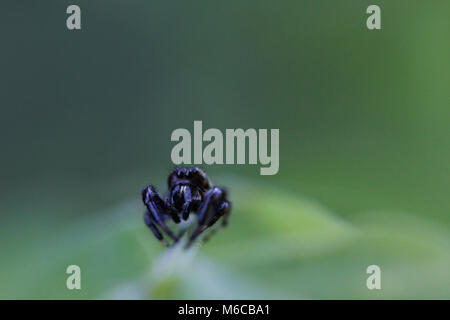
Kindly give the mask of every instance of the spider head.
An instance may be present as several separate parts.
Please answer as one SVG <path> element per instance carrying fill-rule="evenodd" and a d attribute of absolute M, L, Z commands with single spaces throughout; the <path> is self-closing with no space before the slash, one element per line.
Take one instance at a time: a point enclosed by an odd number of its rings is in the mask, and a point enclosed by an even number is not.
<path fill-rule="evenodd" d="M 177 185 L 182 184 L 188 184 L 193 187 L 201 189 L 203 192 L 211 188 L 210 182 L 206 175 L 200 168 L 176 167 L 168 177 L 168 184 L 169 188 L 174 189 Z"/>

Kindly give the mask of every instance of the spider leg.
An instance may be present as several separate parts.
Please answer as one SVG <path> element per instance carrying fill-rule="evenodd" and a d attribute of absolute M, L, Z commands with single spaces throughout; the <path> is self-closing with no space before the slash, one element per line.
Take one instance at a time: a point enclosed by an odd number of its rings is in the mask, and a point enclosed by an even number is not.
<path fill-rule="evenodd" d="M 171 238 L 176 242 L 179 240 L 167 226 L 164 221 L 162 216 L 168 211 L 163 200 L 160 197 L 156 191 L 152 186 L 149 186 L 143 190 L 142 194 L 144 203 L 148 211 L 152 221 L 153 221 Z"/>
<path fill-rule="evenodd" d="M 197 238 L 201 234 L 206 230 L 212 226 L 224 215 L 229 213 L 229 206 L 227 201 L 227 205 L 222 207 L 220 211 L 218 210 L 207 220 L 205 224 L 201 225 L 198 225 L 196 229 L 193 232 L 186 246 L 188 249 Z M 208 240 L 214 233 L 218 231 L 220 227 L 213 230 L 207 235 L 205 240 Z M 226 223 L 222 225 L 223 226 L 227 225 L 226 224 Z"/>
<path fill-rule="evenodd" d="M 159 212 L 155 207 L 154 205 L 150 204 L 147 207 L 148 211 L 150 212 L 152 217 L 155 221 L 156 224 L 171 238 L 176 242 L 179 240 L 168 227 L 164 222 Z"/>
<path fill-rule="evenodd" d="M 162 242 L 165 246 L 169 246 L 169 244 L 164 238 L 160 231 L 159 231 L 154 223 L 151 218 L 150 214 L 147 209 L 144 215 L 144 220 L 146 224 L 150 229 L 158 240 Z"/>
<path fill-rule="evenodd" d="M 226 214 L 230 212 L 230 206 L 229 202 L 225 200 L 225 192 L 219 188 L 215 187 L 208 192 L 205 200 L 200 209 L 198 220 L 198 225 L 194 230 L 185 248 L 189 248 L 191 245 L 200 234 L 213 225 L 217 222 L 217 220 Z M 213 212 L 212 215 L 208 215 L 208 214 L 212 208 Z"/>
<path fill-rule="evenodd" d="M 184 205 L 183 206 L 181 215 L 183 220 L 187 220 L 189 218 L 189 214 L 191 211 L 196 209 L 201 202 L 202 199 L 200 193 L 194 194 L 196 195 L 191 196 L 191 192 L 189 190 L 189 196 L 190 200 L 186 201 Z"/>
<path fill-rule="evenodd" d="M 207 212 L 211 209 L 211 205 L 216 203 L 219 200 L 223 200 L 225 197 L 225 191 L 219 188 L 215 187 L 214 188 L 207 192 L 206 195 L 204 202 L 201 205 L 199 209 L 199 213 L 198 220 L 199 225 L 203 225 L 206 219 Z"/>
<path fill-rule="evenodd" d="M 191 204 L 191 191 L 190 187 L 186 187 L 188 188 L 185 188 L 185 202 L 182 209 L 182 216 L 183 220 L 187 220 L 189 216 Z"/>
<path fill-rule="evenodd" d="M 222 204 L 228 206 L 228 210 L 227 208 L 226 211 L 223 215 L 222 222 L 219 227 L 216 228 L 212 230 L 207 234 L 204 236 L 203 241 L 209 241 L 210 238 L 220 230 L 226 227 L 228 223 L 228 219 L 230 215 L 231 212 L 230 209 L 231 206 L 229 202 L 225 202 Z"/>
<path fill-rule="evenodd" d="M 170 203 L 169 199 L 167 199 L 165 203 L 166 209 L 173 221 L 178 224 L 178 223 L 182 222 L 181 221 L 177 213 L 177 212 Z"/>

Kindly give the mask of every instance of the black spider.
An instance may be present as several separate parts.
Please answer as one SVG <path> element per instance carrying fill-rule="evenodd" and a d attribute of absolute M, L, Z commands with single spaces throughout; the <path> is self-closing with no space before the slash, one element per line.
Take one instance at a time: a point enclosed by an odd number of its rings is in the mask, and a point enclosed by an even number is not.
<path fill-rule="evenodd" d="M 169 174 L 168 181 L 169 190 L 164 200 L 160 197 L 155 188 L 151 185 L 143 189 L 142 194 L 143 201 L 147 209 L 144 215 L 145 222 L 157 238 L 167 246 L 171 245 L 164 238 L 162 233 L 157 226 L 165 232 L 176 243 L 179 239 L 168 227 L 165 222 L 170 219 L 177 223 L 188 219 L 191 211 L 197 214 L 197 224 L 190 236 L 186 246 L 186 248 L 190 247 L 193 242 L 200 234 L 213 225 L 223 216 L 221 227 L 226 226 L 228 218 L 230 214 L 231 204 L 227 199 L 227 195 L 225 190 L 211 185 L 205 173 L 200 168 L 188 168 L 182 167 L 176 168 Z M 217 229 L 210 232 L 205 238 L 206 241 Z"/>

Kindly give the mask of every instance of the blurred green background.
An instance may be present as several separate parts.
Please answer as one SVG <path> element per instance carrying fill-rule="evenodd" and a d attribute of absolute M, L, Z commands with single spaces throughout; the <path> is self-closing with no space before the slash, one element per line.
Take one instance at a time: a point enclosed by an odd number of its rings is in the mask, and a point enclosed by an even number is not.
<path fill-rule="evenodd" d="M 252 1 L 248 0 L 202 1 L 19 1 L 5 0 L 0 3 L 0 182 L 0 298 L 87 299 L 116 298 L 262 298 L 311 299 L 450 298 L 450 203 L 449 199 L 450 165 L 449 95 L 450 71 L 450 1 L 420 1 Z M 228 186 L 234 206 L 229 226 L 201 248 L 193 258 L 177 252 L 172 258 L 153 237 L 142 221 L 141 188 L 150 183 L 165 191 L 166 175 L 172 169 L 170 133 L 177 128 L 192 129 L 194 120 L 203 120 L 203 128 L 280 128 L 280 170 L 276 176 L 259 176 L 259 166 L 231 165 L 203 167 L 216 183 Z M 70 291 L 65 288 L 67 265 L 78 264 L 82 271 L 82 291 Z M 366 289 L 366 267 L 374 263 L 382 267 L 382 291 Z M 66 7 L 78 3 L 82 12 L 82 31 L 66 30 Z M 366 9 L 371 3 L 381 6 L 382 30 L 370 31 L 366 28 Z"/>

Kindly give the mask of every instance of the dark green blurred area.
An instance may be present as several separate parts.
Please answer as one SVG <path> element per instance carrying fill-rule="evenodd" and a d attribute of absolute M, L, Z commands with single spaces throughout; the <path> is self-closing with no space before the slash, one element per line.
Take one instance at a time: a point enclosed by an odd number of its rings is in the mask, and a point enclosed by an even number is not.
<path fill-rule="evenodd" d="M 407 226 L 409 218 L 403 218 L 406 213 L 440 227 L 447 246 L 450 221 L 450 165 L 449 94 L 450 72 L 450 3 L 446 1 L 169 1 L 3 1 L 0 5 L 0 145 L 0 279 L 12 278 L 1 267 L 2 262 L 27 264 L 25 250 L 45 250 L 40 241 L 50 235 L 65 235 L 69 227 L 105 216 L 98 213 L 135 198 L 136 216 L 139 220 L 142 208 L 138 200 L 140 189 L 151 182 L 164 189 L 165 177 L 172 166 L 170 158 L 170 133 L 177 128 L 192 128 L 194 120 L 203 120 L 203 128 L 280 128 L 280 171 L 275 177 L 259 176 L 259 166 L 214 166 L 205 168 L 209 175 L 230 182 L 237 176 L 255 186 L 263 184 L 283 193 L 314 199 L 336 212 L 336 216 L 356 225 L 360 219 L 369 219 L 374 226 L 382 219 L 362 212 L 388 212 L 391 219 L 402 216 L 398 231 Z M 82 12 L 82 31 L 68 31 L 65 25 L 66 7 L 74 3 L 80 5 Z M 379 4 L 382 11 L 382 31 L 368 31 L 365 25 L 368 4 Z M 245 229 L 231 224 L 229 234 L 237 238 L 253 227 L 249 221 Z M 24 292 L 11 294 L 0 290 L 0 297 L 28 297 Z M 343 291 L 342 297 L 358 297 L 359 292 Z M 313 297 L 330 297 L 311 290 L 307 292 Z M 136 267 L 144 264 L 136 250 Z M 279 221 L 275 209 L 268 220 Z M 438 291 L 433 297 L 448 296 L 448 292 Z M 44 293 L 32 293 L 30 297 L 49 297 Z M 43 271 L 48 266 L 37 257 L 33 261 L 40 261 Z M 127 248 L 125 242 L 118 241 L 117 246 Z M 221 260 L 220 251 L 214 251 L 217 260 Z M 98 233 L 106 232 L 98 222 Z M 331 297 L 340 297 L 338 290 Z"/>

